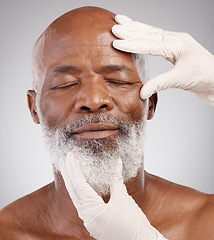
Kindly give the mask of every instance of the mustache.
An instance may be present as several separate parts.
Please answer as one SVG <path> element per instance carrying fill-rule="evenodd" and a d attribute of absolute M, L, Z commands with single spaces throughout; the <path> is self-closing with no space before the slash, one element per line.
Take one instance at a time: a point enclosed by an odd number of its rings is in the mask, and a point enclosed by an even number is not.
<path fill-rule="evenodd" d="M 86 125 L 92 123 L 100 123 L 100 122 L 108 124 L 113 124 L 117 126 L 119 131 L 119 134 L 124 134 L 128 132 L 129 128 L 130 125 L 133 124 L 123 119 L 121 119 L 112 115 L 113 114 L 102 113 L 99 113 L 95 114 L 87 114 L 85 115 L 81 118 L 75 121 L 74 121 L 63 128 L 62 131 L 67 139 L 71 138 L 72 136 L 72 132 L 78 128 Z"/>

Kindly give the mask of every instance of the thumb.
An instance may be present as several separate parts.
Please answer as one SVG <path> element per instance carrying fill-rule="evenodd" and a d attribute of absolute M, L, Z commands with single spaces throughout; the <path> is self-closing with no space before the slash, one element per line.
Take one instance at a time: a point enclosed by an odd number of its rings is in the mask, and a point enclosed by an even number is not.
<path fill-rule="evenodd" d="M 145 83 L 141 89 L 140 94 L 141 99 L 143 100 L 147 99 L 155 93 L 170 88 L 178 88 L 181 84 L 181 80 L 182 80 L 180 75 L 176 69 L 175 66 L 173 69 L 163 74 L 161 74 L 149 80 Z"/>
<path fill-rule="evenodd" d="M 122 162 L 120 158 L 117 163 L 116 169 L 112 183 L 110 187 L 111 192 L 111 196 L 110 200 L 111 204 L 119 204 L 121 200 L 124 200 L 124 197 L 128 195 L 127 192 L 127 190 L 125 184 L 123 183 L 122 170 Z"/>

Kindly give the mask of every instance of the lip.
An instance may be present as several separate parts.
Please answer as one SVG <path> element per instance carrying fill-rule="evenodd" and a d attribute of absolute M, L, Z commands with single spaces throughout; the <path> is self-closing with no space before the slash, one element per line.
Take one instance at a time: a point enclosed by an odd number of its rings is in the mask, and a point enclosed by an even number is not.
<path fill-rule="evenodd" d="M 114 135 L 118 133 L 118 128 L 116 125 L 103 123 L 92 123 L 85 125 L 74 130 L 72 133 L 76 137 L 83 139 L 103 139 Z"/>

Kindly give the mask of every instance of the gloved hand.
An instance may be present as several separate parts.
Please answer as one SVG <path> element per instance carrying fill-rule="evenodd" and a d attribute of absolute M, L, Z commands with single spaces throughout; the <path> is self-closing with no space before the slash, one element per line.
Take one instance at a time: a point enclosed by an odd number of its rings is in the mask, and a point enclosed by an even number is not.
<path fill-rule="evenodd" d="M 122 170 L 122 164 L 121 160 L 118 161 L 118 165 L 115 173 L 114 180 L 111 186 L 111 196 L 109 202 L 105 203 L 101 197 L 93 190 L 87 182 L 81 170 L 78 160 L 74 157 L 73 153 L 68 153 L 66 160 L 60 162 L 60 170 L 68 192 L 78 212 L 79 216 L 84 222 L 86 228 L 93 237 L 99 240 L 160 240 L 165 239 L 155 228 L 151 226 L 145 215 L 135 202 L 131 196 L 127 193 L 125 185 L 123 183 L 123 179 L 121 174 Z"/>
<path fill-rule="evenodd" d="M 185 33 L 181 33 L 165 31 L 159 28 L 156 28 L 142 23 L 134 21 L 127 17 L 122 15 L 118 15 L 114 18 L 119 25 L 114 25 L 112 29 L 113 34 L 122 40 L 115 40 L 112 45 L 117 49 L 128 52 L 146 54 L 164 57 L 175 65 L 173 69 L 152 79 L 145 83 L 141 90 L 141 99 L 148 99 L 152 94 L 165 89 L 172 88 L 178 88 L 191 91 L 197 94 L 201 100 L 214 105 L 214 56 L 193 39 L 191 36 Z"/>

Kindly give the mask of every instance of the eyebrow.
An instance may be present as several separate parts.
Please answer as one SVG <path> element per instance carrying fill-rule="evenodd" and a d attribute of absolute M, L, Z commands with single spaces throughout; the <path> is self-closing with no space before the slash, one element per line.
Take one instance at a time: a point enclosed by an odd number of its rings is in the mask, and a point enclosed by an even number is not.
<path fill-rule="evenodd" d="M 54 69 L 54 73 L 60 73 L 73 72 L 71 71 L 75 72 L 73 71 L 78 71 L 80 70 L 76 67 L 71 65 L 62 65 L 64 66 L 59 66 Z"/>
<path fill-rule="evenodd" d="M 113 65 L 108 65 L 101 68 L 102 71 L 109 72 L 118 72 L 125 71 L 130 72 L 131 70 L 128 66 L 121 64 L 111 64 Z"/>
<path fill-rule="evenodd" d="M 125 71 L 129 72 L 132 70 L 129 67 L 123 64 L 112 64 L 110 65 L 109 65 L 101 67 L 101 71 L 108 72 L 120 72 Z M 62 73 L 71 72 L 75 72 L 80 71 L 79 68 L 76 67 L 72 65 L 61 65 L 63 66 L 59 66 L 55 68 L 53 72 L 55 73 L 53 74 Z"/>

